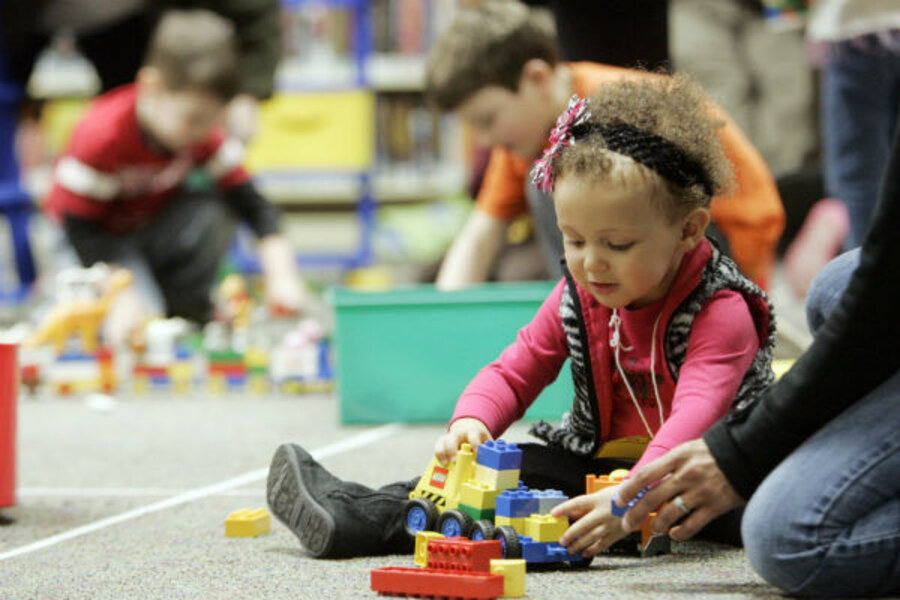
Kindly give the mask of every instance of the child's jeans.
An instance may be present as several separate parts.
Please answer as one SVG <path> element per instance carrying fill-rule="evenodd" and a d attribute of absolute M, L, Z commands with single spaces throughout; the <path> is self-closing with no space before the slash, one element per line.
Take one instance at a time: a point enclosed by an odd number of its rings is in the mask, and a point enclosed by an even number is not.
<path fill-rule="evenodd" d="M 890 378 L 815 434 L 790 455 L 765 479 L 748 504 L 743 525 L 743 537 L 748 558 L 761 576 L 789 593 L 820 596 L 883 595 L 900 591 L 900 404 L 900 372 Z M 807 308 L 811 329 L 817 330 L 836 303 L 858 262 L 858 252 L 848 252 L 828 264 L 811 287 Z"/>

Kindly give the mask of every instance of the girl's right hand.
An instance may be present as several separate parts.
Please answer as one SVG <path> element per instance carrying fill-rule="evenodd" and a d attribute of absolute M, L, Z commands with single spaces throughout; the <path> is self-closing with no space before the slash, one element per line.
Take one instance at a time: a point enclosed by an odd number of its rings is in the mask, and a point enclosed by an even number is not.
<path fill-rule="evenodd" d="M 493 439 L 486 425 L 478 419 L 472 418 L 461 418 L 452 423 L 447 433 L 441 436 L 435 443 L 435 456 L 441 464 L 445 465 L 456 456 L 457 451 L 462 443 L 468 443 L 474 449 L 483 442 Z"/>

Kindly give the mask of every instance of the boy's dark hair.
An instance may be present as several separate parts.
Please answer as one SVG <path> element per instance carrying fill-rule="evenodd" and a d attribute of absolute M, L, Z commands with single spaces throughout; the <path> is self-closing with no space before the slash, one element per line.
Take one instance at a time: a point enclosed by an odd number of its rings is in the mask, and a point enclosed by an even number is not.
<path fill-rule="evenodd" d="M 493 85 L 501 86 L 513 92 L 517 91 L 523 67 L 529 60 L 540 59 L 554 66 L 561 57 L 552 23 L 519 2 L 511 0 L 488 0 L 476 6 L 462 9 L 429 51 L 426 67 L 426 92 L 431 101 L 443 110 L 454 110 L 482 88 Z"/>
<path fill-rule="evenodd" d="M 647 185 L 665 192 L 653 195 L 660 200 L 662 208 L 672 219 L 699 207 L 708 207 L 713 196 L 728 190 L 731 184 L 732 170 L 715 130 L 724 124 L 711 115 L 711 104 L 699 84 L 686 75 L 678 74 L 641 81 L 627 80 L 602 85 L 597 93 L 588 100 L 588 120 L 573 129 L 574 143 L 563 148 L 554 156 L 550 164 L 551 177 L 556 180 L 568 174 L 604 181 L 614 181 L 622 185 Z"/>
<path fill-rule="evenodd" d="M 211 93 L 228 102 L 238 91 L 238 54 L 234 39 L 234 28 L 228 20 L 207 10 L 170 10 L 165 13 L 158 23 L 150 43 L 145 65 L 158 69 L 167 88 L 174 91 L 198 91 Z"/>

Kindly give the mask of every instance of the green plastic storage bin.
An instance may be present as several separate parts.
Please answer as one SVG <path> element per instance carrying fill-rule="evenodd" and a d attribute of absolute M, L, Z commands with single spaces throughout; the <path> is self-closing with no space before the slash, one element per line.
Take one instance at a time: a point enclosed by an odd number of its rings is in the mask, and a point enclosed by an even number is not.
<path fill-rule="evenodd" d="M 341 288 L 333 290 L 332 299 L 336 314 L 335 355 L 341 422 L 346 423 L 420 422 L 446 422 L 452 414 L 457 398 L 474 375 L 497 357 L 515 338 L 519 329 L 530 321 L 553 287 L 553 282 L 540 283 L 488 284 L 460 291 L 442 292 L 429 284 L 381 292 L 364 292 Z M 573 392 L 570 369 L 567 362 L 556 381 L 542 393 L 526 414 L 526 418 L 558 420 L 571 403 Z"/>

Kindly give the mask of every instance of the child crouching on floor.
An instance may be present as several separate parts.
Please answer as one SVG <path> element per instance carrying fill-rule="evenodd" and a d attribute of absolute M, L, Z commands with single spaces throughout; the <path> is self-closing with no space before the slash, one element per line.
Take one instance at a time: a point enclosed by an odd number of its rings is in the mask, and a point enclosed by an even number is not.
<path fill-rule="evenodd" d="M 523 444 L 521 479 L 527 487 L 558 489 L 573 498 L 552 511 L 576 521 L 560 541 L 570 552 L 593 556 L 627 534 L 609 510 L 614 487 L 583 496 L 585 475 L 640 466 L 685 441 L 695 439 L 733 407 L 745 405 L 773 380 L 770 365 L 775 332 L 771 306 L 763 293 L 705 238 L 710 199 L 727 185 L 730 172 L 698 86 L 681 75 L 670 79 L 609 85 L 589 100 L 574 97 L 551 133 L 550 145 L 532 171 L 536 185 L 551 193 L 565 248 L 565 275 L 530 321 L 497 360 L 480 371 L 460 396 L 447 433 L 436 440 L 435 455 L 444 462 L 452 458 L 463 442 L 476 446 L 503 433 L 557 377 L 566 359 L 570 359 L 576 399 L 558 427 L 540 421 L 531 431 L 545 443 Z M 284 444 L 276 452 L 269 471 L 267 497 L 274 514 L 291 529 L 314 557 L 339 557 L 407 552 L 413 547 L 399 514 L 415 481 L 395 483 L 377 490 L 335 478 L 298 445 Z M 724 519 L 715 539 L 739 540 L 738 518 Z"/>

